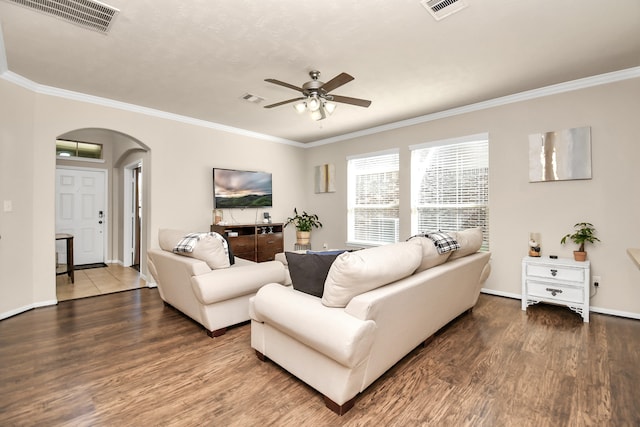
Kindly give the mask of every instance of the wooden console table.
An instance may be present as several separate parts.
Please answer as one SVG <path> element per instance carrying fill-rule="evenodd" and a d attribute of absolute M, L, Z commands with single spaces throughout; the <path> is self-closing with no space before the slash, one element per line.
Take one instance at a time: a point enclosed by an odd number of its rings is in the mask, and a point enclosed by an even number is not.
<path fill-rule="evenodd" d="M 226 236 L 233 252 L 234 256 L 256 262 L 262 262 L 274 260 L 277 253 L 283 252 L 284 247 L 283 240 L 283 223 L 269 223 L 267 224 L 241 224 L 219 225 L 211 225 L 210 230 Z"/>
<path fill-rule="evenodd" d="M 74 283 L 74 271 L 73 240 L 74 236 L 70 234 L 64 233 L 56 233 L 56 240 L 66 240 L 66 263 L 67 267 L 65 271 L 57 272 L 56 271 L 56 275 L 68 274 L 71 280 L 71 283 Z"/>

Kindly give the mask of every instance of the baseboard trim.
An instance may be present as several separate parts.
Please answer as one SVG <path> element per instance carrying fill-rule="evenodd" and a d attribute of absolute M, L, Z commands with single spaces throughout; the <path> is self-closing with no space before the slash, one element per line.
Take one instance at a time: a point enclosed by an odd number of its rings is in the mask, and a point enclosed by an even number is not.
<path fill-rule="evenodd" d="M 31 304 L 11 310 L 0 314 L 0 320 L 3 320 L 36 308 L 54 305 L 57 305 L 58 301 L 56 300 L 51 300 L 47 301 L 44 301 Z"/>
<path fill-rule="evenodd" d="M 589 311 L 595 313 L 615 316 L 640 320 L 640 313 L 627 312 L 625 311 L 608 309 L 594 306 L 590 306 Z M 482 288 L 481 293 L 498 296 L 511 298 L 521 300 L 521 294 L 517 294 L 500 291 L 492 290 L 493 289 Z"/>
<path fill-rule="evenodd" d="M 590 312 L 602 314 L 628 318 L 640 320 L 640 313 L 635 313 L 617 310 L 606 309 L 600 307 L 590 306 Z"/>
<path fill-rule="evenodd" d="M 516 299 L 520 300 L 521 298 L 521 294 L 517 294 L 506 292 L 494 290 L 493 289 L 481 288 L 481 293 L 504 297 Z"/>

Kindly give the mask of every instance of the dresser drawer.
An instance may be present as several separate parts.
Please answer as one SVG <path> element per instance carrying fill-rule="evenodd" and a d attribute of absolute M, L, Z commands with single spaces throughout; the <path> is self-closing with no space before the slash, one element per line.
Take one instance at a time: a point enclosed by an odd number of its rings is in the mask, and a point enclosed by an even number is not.
<path fill-rule="evenodd" d="M 283 252 L 283 243 L 282 234 L 278 233 L 273 233 L 269 234 L 261 234 L 257 236 L 258 242 L 258 246 L 259 250 L 263 249 L 270 250 L 275 250 L 279 252 Z"/>
<path fill-rule="evenodd" d="M 527 281 L 528 291 L 528 295 L 535 297 L 539 297 L 551 300 L 559 300 L 578 303 L 584 303 L 584 287 L 577 287 L 562 285 Z"/>
<path fill-rule="evenodd" d="M 548 279 L 555 279 L 564 281 L 579 282 L 583 282 L 585 269 L 574 268 L 563 266 L 558 266 L 534 264 L 529 264 L 527 267 L 526 275 L 530 277 L 538 277 Z"/>
<path fill-rule="evenodd" d="M 250 260 L 255 261 L 255 236 L 251 235 L 241 236 L 232 237 L 228 237 L 229 244 L 231 245 L 232 251 L 234 255 L 241 258 Z"/>
<path fill-rule="evenodd" d="M 262 262 L 274 260 L 277 253 L 283 252 L 283 242 L 282 233 L 269 233 L 267 234 L 261 234 L 257 236 L 258 244 L 258 262 Z"/>

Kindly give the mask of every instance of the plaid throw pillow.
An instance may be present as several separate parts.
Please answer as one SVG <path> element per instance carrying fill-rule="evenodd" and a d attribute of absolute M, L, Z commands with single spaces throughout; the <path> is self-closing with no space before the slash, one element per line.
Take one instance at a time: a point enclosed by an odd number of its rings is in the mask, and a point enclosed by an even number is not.
<path fill-rule="evenodd" d="M 176 245 L 173 249 L 173 252 L 178 253 L 182 252 L 183 253 L 192 253 L 195 246 L 200 238 L 201 234 L 202 235 L 206 233 L 189 233 L 182 238 Z"/>
<path fill-rule="evenodd" d="M 460 249 L 460 245 L 454 238 L 447 234 L 442 232 L 431 232 L 426 234 L 426 236 L 433 241 L 438 253 L 441 254 L 459 249 Z"/>

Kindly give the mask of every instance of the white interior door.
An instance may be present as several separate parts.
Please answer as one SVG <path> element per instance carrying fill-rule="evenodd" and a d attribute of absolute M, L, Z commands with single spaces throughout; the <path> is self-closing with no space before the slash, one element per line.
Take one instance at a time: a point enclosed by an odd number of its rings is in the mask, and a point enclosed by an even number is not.
<path fill-rule="evenodd" d="M 78 169 L 56 168 L 56 233 L 68 233 L 74 235 L 74 265 L 92 264 L 104 262 L 104 241 L 107 212 L 105 208 L 106 180 L 106 171 L 97 169 Z M 59 263 L 66 263 L 66 254 L 63 242 L 57 241 L 56 246 Z"/>

